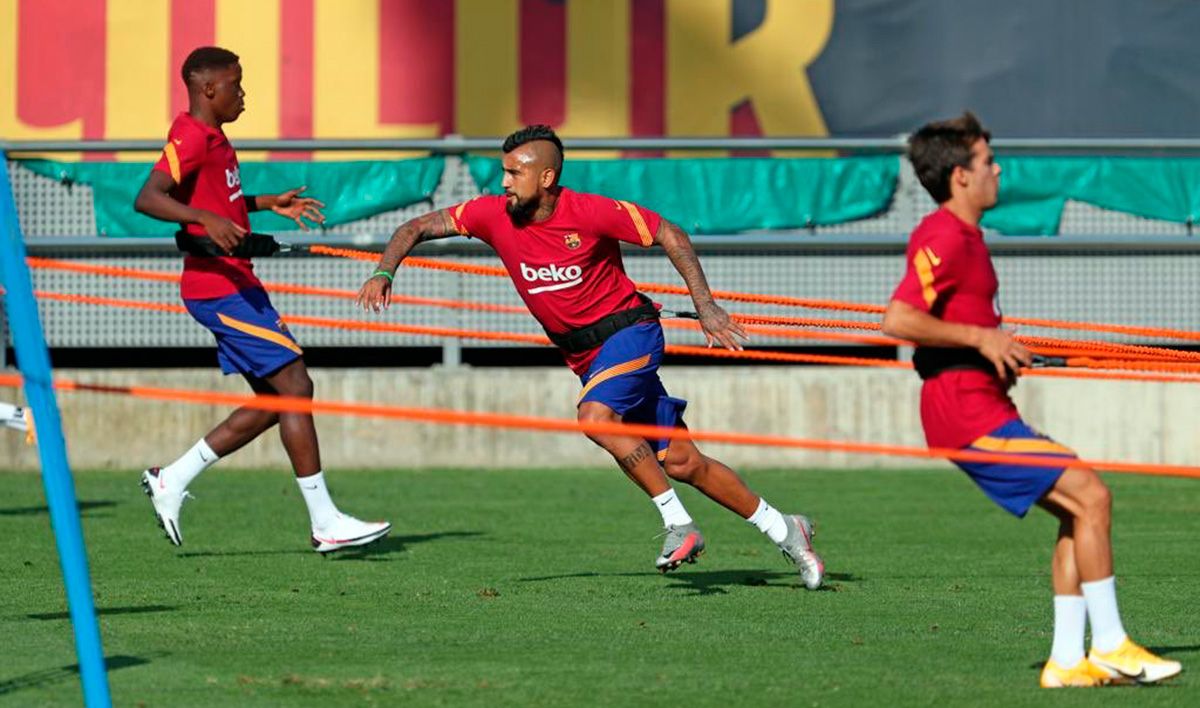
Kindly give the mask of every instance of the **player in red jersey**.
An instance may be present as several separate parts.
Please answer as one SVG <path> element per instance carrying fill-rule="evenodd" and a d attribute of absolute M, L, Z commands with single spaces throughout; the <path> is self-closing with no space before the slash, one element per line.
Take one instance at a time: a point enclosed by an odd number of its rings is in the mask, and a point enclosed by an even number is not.
<path fill-rule="evenodd" d="M 222 371 L 241 374 L 256 393 L 312 398 L 313 388 L 299 346 L 274 310 L 247 257 L 232 256 L 250 231 L 248 212 L 268 208 L 306 228 L 303 218 L 322 223 L 321 202 L 300 195 L 304 187 L 273 195 L 243 195 L 237 157 L 221 126 L 237 119 L 245 107 L 239 56 L 222 48 L 204 47 L 192 51 L 180 70 L 189 95 L 189 110 L 177 116 L 169 131 L 167 144 L 136 199 L 135 209 L 152 217 L 181 224 L 180 244 L 186 249 L 180 292 L 189 313 L 215 335 Z M 310 413 L 278 413 L 244 407 L 235 411 L 174 463 L 144 471 L 142 483 L 169 541 L 181 546 L 179 513 L 189 482 L 219 459 L 236 451 L 278 423 L 283 444 L 289 456 L 310 515 L 313 548 L 322 553 L 372 542 L 391 530 L 387 522 L 363 522 L 340 512 L 330 497 L 321 468 L 318 440 Z M 230 255 L 208 255 L 207 250 Z"/>
<path fill-rule="evenodd" d="M 623 270 L 619 247 L 620 240 L 644 247 L 659 244 L 686 281 L 708 342 L 738 350 L 742 329 L 715 303 L 687 234 L 653 212 L 628 202 L 573 191 L 558 185 L 563 156 L 560 139 L 546 126 L 530 126 L 511 135 L 503 142 L 504 196 L 485 196 L 413 219 L 396 230 L 370 279 L 362 286 L 357 300 L 364 309 L 377 311 L 390 305 L 392 277 L 403 258 L 421 241 L 457 235 L 476 237 L 491 246 L 501 258 L 520 296 L 584 385 L 577 406 L 579 421 L 636 423 L 683 427 L 684 400 L 668 396 L 657 374 L 665 346 L 657 306 L 638 292 Z M 821 584 L 823 564 L 811 547 L 812 526 L 806 516 L 785 516 L 750 491 L 732 469 L 700 452 L 690 440 L 649 439 L 598 433 L 588 436 L 613 456 L 623 471 L 654 501 L 666 528 L 666 541 L 655 566 L 664 573 L 694 559 L 704 548 L 703 537 L 671 487 L 668 478 L 688 483 L 749 521 L 771 538 L 797 567 L 806 586 L 814 589 Z"/>
<path fill-rule="evenodd" d="M 909 139 L 909 155 L 920 182 L 941 207 L 923 220 L 912 233 L 907 251 L 907 269 L 883 319 L 884 332 L 916 343 L 914 365 L 923 380 L 921 395 L 922 423 L 929 446 L 1064 459 L 1060 468 L 1015 464 L 956 462 L 995 503 L 1021 518 L 1036 503 L 1058 518 L 1060 525 L 1052 562 L 1055 626 L 1051 656 L 1040 675 L 1042 687 L 1107 685 L 1113 679 L 1154 683 L 1179 673 L 1181 664 L 1155 656 L 1126 636 L 1117 607 L 1110 536 L 1111 494 L 1095 471 L 1079 463 L 1074 452 L 1032 429 L 1020 417 L 1008 394 L 1021 367 L 1032 364 L 1031 353 L 1000 326 L 996 275 L 979 225 L 984 212 L 997 202 L 1000 169 L 989 146 L 990 135 L 971 113 L 958 118 L 925 125 Z M 1085 622 L 1091 619 L 1093 647 L 1084 657 Z"/>

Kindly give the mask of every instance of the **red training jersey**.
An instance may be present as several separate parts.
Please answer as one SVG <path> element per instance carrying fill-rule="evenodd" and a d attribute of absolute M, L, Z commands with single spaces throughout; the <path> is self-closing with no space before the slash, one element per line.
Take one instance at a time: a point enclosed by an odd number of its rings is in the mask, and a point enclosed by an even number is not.
<path fill-rule="evenodd" d="M 941 208 L 924 218 L 911 235 L 907 249 L 906 273 L 892 297 L 945 321 L 994 328 L 1001 324 L 1001 315 L 997 299 L 998 281 L 980 228 L 964 222 L 947 209 Z M 1019 416 L 1007 393 L 1006 386 L 993 371 L 970 369 L 949 369 L 925 380 L 921 391 L 921 417 L 928 446 L 960 448 Z"/>
<path fill-rule="evenodd" d="M 163 153 L 153 169 L 168 175 L 176 182 L 170 193 L 172 197 L 191 207 L 211 212 L 230 220 L 249 231 L 250 223 L 241 187 L 239 166 L 236 154 L 223 131 L 205 124 L 185 112 L 178 115 L 171 126 Z M 219 297 L 261 285 L 248 258 L 220 257 L 200 257 L 186 254 L 181 282 L 181 296 L 188 299 L 203 299 Z M 186 233 L 198 236 L 208 236 L 200 224 L 185 224 Z"/>
<path fill-rule="evenodd" d="M 461 234 L 477 238 L 491 246 L 501 258 L 519 294 L 534 317 L 550 333 L 561 334 L 590 325 L 607 316 L 641 305 L 635 286 L 624 271 L 618 240 L 649 247 L 661 222 L 660 215 L 632 203 L 562 188 L 552 216 L 541 222 L 516 225 L 507 213 L 505 196 L 483 196 L 447 209 L 455 229 Z M 568 365 L 576 374 L 584 374 L 600 349 L 564 354 Z"/>

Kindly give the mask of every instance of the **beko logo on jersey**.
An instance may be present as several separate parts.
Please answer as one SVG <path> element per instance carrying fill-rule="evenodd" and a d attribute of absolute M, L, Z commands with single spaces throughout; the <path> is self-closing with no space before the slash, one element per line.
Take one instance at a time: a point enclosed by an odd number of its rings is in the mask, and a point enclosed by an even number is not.
<path fill-rule="evenodd" d="M 556 264 L 535 268 L 522 262 L 520 266 L 522 278 L 531 283 L 549 282 L 550 284 L 529 289 L 527 293 L 532 294 L 561 290 L 572 287 L 582 282 L 582 268 L 578 265 L 561 267 Z"/>
<path fill-rule="evenodd" d="M 226 168 L 225 172 L 226 182 L 229 189 L 234 190 L 229 197 L 229 201 L 232 202 L 236 199 L 242 197 L 243 193 L 241 189 L 240 172 L 240 168 L 235 168 L 231 170 Z"/>

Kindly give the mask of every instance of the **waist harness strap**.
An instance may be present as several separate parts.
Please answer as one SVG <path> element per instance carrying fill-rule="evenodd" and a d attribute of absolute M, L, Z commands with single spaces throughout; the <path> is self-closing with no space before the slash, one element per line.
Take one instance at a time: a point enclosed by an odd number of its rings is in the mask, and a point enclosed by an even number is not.
<path fill-rule="evenodd" d="M 929 379 L 946 370 L 959 369 L 977 369 L 995 374 L 995 368 L 992 363 L 975 349 L 947 347 L 916 347 L 913 358 L 913 365 L 921 379 Z"/>
<path fill-rule="evenodd" d="M 609 315 L 590 325 L 562 334 L 546 333 L 553 343 L 568 353 L 576 353 L 590 350 L 601 345 L 609 338 L 622 329 L 641 322 L 659 319 L 660 315 L 656 306 L 645 296 L 638 292 L 638 297 L 642 300 L 642 304 L 636 307 Z"/>
<path fill-rule="evenodd" d="M 279 251 L 281 246 L 272 235 L 255 233 L 247 234 L 231 254 L 225 253 L 210 237 L 193 235 L 179 230 L 175 235 L 176 246 L 181 251 L 192 256 L 209 257 L 221 257 L 230 256 L 244 258 L 271 256 Z"/>

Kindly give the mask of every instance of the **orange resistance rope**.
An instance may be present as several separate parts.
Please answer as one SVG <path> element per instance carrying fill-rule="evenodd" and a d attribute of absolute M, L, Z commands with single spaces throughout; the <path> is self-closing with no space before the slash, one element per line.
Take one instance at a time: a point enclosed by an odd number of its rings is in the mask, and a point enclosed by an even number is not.
<path fill-rule="evenodd" d="M 1156 328 L 1100 323 L 1085 323 L 1036 318 L 1004 317 L 1008 323 L 1049 328 L 1104 332 L 1148 337 L 1200 341 L 1200 333 L 1164 328 Z M 821 309 L 839 310 L 881 314 L 886 310 L 883 306 L 862 303 L 765 295 L 727 291 L 713 291 L 714 297 L 725 300 Z M 424 258 L 406 258 L 402 263 L 407 266 L 492 276 L 507 277 L 507 272 L 502 267 L 459 264 L 447 261 Z M 313 253 L 374 262 L 378 260 L 379 254 L 374 252 L 314 245 L 308 248 Z M 668 294 L 689 295 L 687 289 L 681 286 L 647 283 L 635 283 L 640 291 Z"/>
<path fill-rule="evenodd" d="M 1131 358 L 1149 360 L 1155 358 L 1194 361 L 1200 362 L 1200 352 L 1178 350 L 1159 347 L 1114 343 L 1095 340 L 1073 340 L 1057 338 L 1017 335 L 1015 339 L 1028 346 L 1055 347 L 1070 348 L 1079 353 L 1097 353 L 1101 352 L 1126 354 Z M 819 327 L 881 331 L 881 324 L 876 321 L 866 321 L 819 318 L 805 318 L 741 314 L 731 314 L 732 318 L 740 323 L 787 327 Z"/>
<path fill-rule="evenodd" d="M 1034 347 L 1043 346 L 1033 352 L 1046 355 L 1069 356 L 1076 358 L 1067 364 L 1078 367 L 1106 368 L 1110 366 L 1097 359 L 1096 355 L 1124 354 L 1123 359 L 1152 361 L 1165 360 L 1200 361 L 1200 353 L 1105 342 L 1062 340 L 1056 338 L 1019 336 L 1018 340 Z M 117 266 L 82 264 L 46 258 L 29 257 L 30 268 L 60 270 L 164 282 L 178 282 L 179 276 L 158 271 L 121 268 Z M 839 329 L 881 330 L 880 323 L 840 319 L 776 317 L 734 313 L 731 317 L 739 323 L 753 324 L 814 326 Z M 392 294 L 392 300 L 401 304 L 517 314 L 528 314 L 526 308 L 513 305 L 495 305 L 486 303 Z M 791 332 L 776 330 L 760 330 L 763 335 L 796 338 L 821 338 L 832 341 L 847 341 L 885 346 L 897 346 L 906 342 L 884 338 L 849 337 L 828 332 Z M 306 286 L 289 283 L 263 282 L 265 288 L 277 293 L 325 296 L 352 301 L 357 296 L 352 290 Z M 479 266 L 483 271 L 498 270 L 488 266 Z"/>
<path fill-rule="evenodd" d="M 879 314 L 884 313 L 884 308 L 876 305 L 849 303 L 834 301 L 754 294 L 715 290 L 711 293 L 718 299 L 820 309 L 837 309 Z M 508 277 L 508 273 L 503 267 L 463 264 L 429 258 L 407 257 L 401 263 L 405 266 L 496 277 Z M 313 245 L 308 248 L 309 252 L 357 260 L 376 262 L 380 256 L 377 252 Z M 651 293 L 690 295 L 686 287 L 672 285 L 648 283 L 634 283 L 640 291 Z"/>
<path fill-rule="evenodd" d="M 1090 323 L 1076 323 L 1052 320 L 1006 317 L 1005 322 L 1043 327 L 1101 331 L 1113 333 L 1200 341 L 1200 333 L 1179 330 Z M 1081 354 L 1098 352 L 1155 354 L 1163 358 L 1200 361 L 1200 353 L 1112 343 L 1027 337 L 1017 338 L 1030 344 L 1039 339 L 1042 344 L 1086 348 L 1075 350 Z M 178 275 L 129 268 L 84 264 L 29 256 L 26 261 L 32 267 L 170 282 L 177 282 Z M 883 307 L 831 301 L 763 296 L 715 291 L 713 295 L 728 299 L 826 309 L 844 309 L 876 313 L 883 312 Z M 749 324 L 826 327 L 879 330 L 879 323 L 815 318 L 795 318 L 736 314 L 733 319 Z M 521 307 L 397 295 L 393 294 L 393 300 L 400 303 L 507 313 L 523 313 L 528 311 Z M 408 258 L 403 263 L 410 266 L 491 276 L 507 276 L 507 272 L 501 267 L 460 264 L 421 258 Z M 357 293 L 344 290 L 278 283 L 263 283 L 271 291 L 354 299 Z M 378 256 L 372 252 L 312 245 L 311 252 L 361 260 L 375 261 Z M 639 288 L 651 292 L 688 295 L 687 288 L 640 283 Z"/>
<path fill-rule="evenodd" d="M 1114 353 L 1128 354 L 1125 358 L 1138 360 L 1177 359 L 1200 361 L 1200 353 L 1131 345 L 1047 338 L 1017 337 L 1025 343 L 1069 348 L 1069 351 L 1054 351 L 1052 355 L 1081 357 L 1076 366 L 1095 366 L 1095 355 Z M 28 257 L 30 267 L 176 283 L 179 276 L 158 271 L 77 263 L 52 259 Z M 878 322 L 813 318 L 793 318 L 735 314 L 731 315 L 739 323 L 861 329 L 877 331 L 881 328 Z M 528 314 L 525 307 L 392 294 L 393 301 L 405 304 L 515 314 Z M 875 345 L 894 346 L 906 344 L 901 340 L 880 338 L 853 337 L 832 333 L 788 333 L 784 331 L 762 329 L 757 332 L 770 336 L 845 341 Z M 358 294 L 353 291 L 266 281 L 263 286 L 273 292 L 318 296 L 354 300 Z M 479 266 L 483 271 L 502 270 L 491 267 Z M 1090 357 L 1094 359 L 1090 365 L 1082 360 Z M 1037 353 L 1052 354 L 1049 349 Z"/>
<path fill-rule="evenodd" d="M 317 317 L 291 315 L 282 317 L 286 323 L 336 329 L 384 332 L 497 341 L 505 341 L 549 345 L 549 339 L 541 335 L 369 322 Z M 667 345 L 665 351 L 671 354 L 792 363 L 859 366 L 912 369 L 911 363 L 885 359 L 753 350 L 735 351 L 722 348 L 685 345 Z M 1187 376 L 1144 373 L 1122 373 L 1098 371 L 1074 372 L 1057 369 L 1022 369 L 1022 374 L 1059 377 L 1162 382 L 1200 383 L 1200 378 Z M 35 295 L 42 299 L 66 302 L 178 313 L 186 312 L 184 306 L 115 298 L 36 291 Z M 1117 362 L 1132 364 L 1140 362 Z"/>
<path fill-rule="evenodd" d="M 733 444 L 805 449 L 847 453 L 947 459 L 954 461 L 1019 464 L 1038 467 L 1061 468 L 1065 461 L 1060 457 L 1012 455 L 961 450 L 808 439 L 738 433 L 704 431 L 636 424 L 591 422 L 530 416 L 324 401 L 282 396 L 266 396 L 156 387 L 99 385 L 60 379 L 53 383 L 57 390 L 75 392 L 81 391 L 126 395 L 150 400 L 173 401 L 204 405 L 227 405 L 290 413 L 324 413 L 347 416 L 398 419 L 430 424 L 482 426 L 511 429 L 627 435 L 652 439 L 688 439 Z M 1091 460 L 1073 460 L 1070 464 L 1103 470 L 1157 476 L 1200 478 L 1200 467 Z M 21 387 L 23 378 L 16 374 L 0 374 L 0 386 Z"/>
<path fill-rule="evenodd" d="M 1037 353 L 1068 357 L 1063 363 L 1078 368 L 1139 370 L 1195 373 L 1200 370 L 1187 365 L 1170 363 L 1138 364 L 1135 360 L 1154 360 L 1164 358 L 1138 353 L 1127 354 L 1128 360 L 1098 359 L 1092 355 L 1104 356 L 1108 351 L 1075 348 L 1073 341 L 1041 338 L 1041 341 L 1061 343 L 1069 349 L 1033 349 Z M 176 282 L 179 276 L 161 272 L 119 267 L 93 265 L 30 257 L 30 267 L 54 269 L 93 274 L 144 279 L 165 282 Z M 452 307 L 519 314 L 528 312 L 522 307 L 403 296 L 396 295 L 394 300 L 413 304 Z M 355 299 L 356 293 L 346 290 L 268 282 L 263 285 L 274 292 L 324 296 L 346 299 Z M 786 331 L 758 330 L 759 333 L 787 337 L 828 339 L 887 345 L 903 344 L 902 340 L 876 339 L 827 333 L 804 332 L 788 335 Z M 1193 355 L 1197 353 L 1128 345 L 1110 345 L 1097 342 L 1119 352 L 1125 347 L 1140 352 L 1161 352 L 1166 354 Z M 857 361 L 850 357 L 845 361 L 820 355 L 811 355 L 818 358 L 803 363 L 853 364 Z M 503 338 L 493 333 L 485 335 L 444 335 L 496 340 Z M 836 325 L 847 321 L 810 319 L 811 322 Z M 879 329 L 879 323 L 854 323 L 862 328 Z M 793 359 L 779 359 L 777 354 L 759 359 L 783 361 L 805 361 Z M 689 323 L 672 324 L 678 327 L 688 327 Z M 147 303 L 140 303 L 139 307 L 146 308 Z"/>

